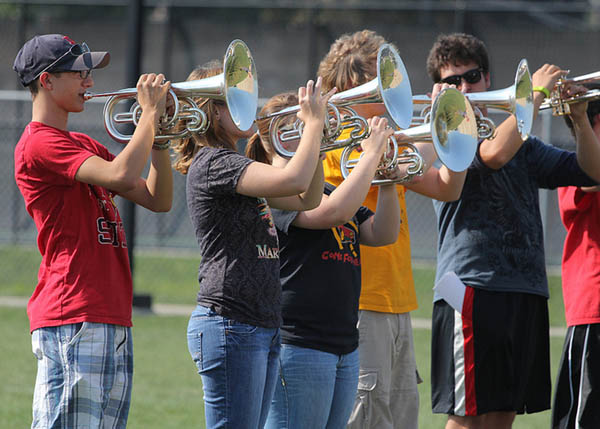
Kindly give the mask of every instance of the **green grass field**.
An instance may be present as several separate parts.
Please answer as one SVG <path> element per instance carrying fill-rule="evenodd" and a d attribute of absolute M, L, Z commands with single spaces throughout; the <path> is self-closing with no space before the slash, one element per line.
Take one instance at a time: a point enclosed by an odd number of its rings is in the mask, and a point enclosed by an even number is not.
<path fill-rule="evenodd" d="M 186 336 L 187 316 L 162 316 L 136 312 L 134 319 L 135 372 L 132 403 L 128 427 L 136 429 L 204 428 L 201 380 L 187 351 Z M 1 320 L 0 329 L 2 365 L 0 365 L 0 428 L 27 428 L 31 422 L 31 401 L 36 369 L 28 332 L 28 321 L 24 308 L 0 307 Z M 137 255 L 135 262 L 136 272 L 135 283 L 136 292 L 152 294 L 154 302 L 193 305 L 196 291 L 197 258 L 191 257 Z M 0 295 L 29 296 L 35 281 L 39 259 L 35 249 L 11 248 L 0 248 L 0 268 L 2 272 Z M 419 388 L 421 399 L 419 427 L 424 429 L 444 427 L 445 417 L 431 414 L 429 365 L 430 351 L 430 331 L 426 329 L 414 329 L 418 369 L 424 381 Z M 430 318 L 434 272 L 431 268 L 418 266 L 414 271 L 420 308 L 412 313 L 413 318 Z M 551 326 L 565 326 L 559 277 L 550 277 L 551 296 L 550 305 Z M 550 412 L 541 413 L 517 417 L 514 427 L 520 429 L 549 428 Z M 551 346 L 553 379 L 558 365 L 562 344 L 562 337 L 551 337 Z"/>

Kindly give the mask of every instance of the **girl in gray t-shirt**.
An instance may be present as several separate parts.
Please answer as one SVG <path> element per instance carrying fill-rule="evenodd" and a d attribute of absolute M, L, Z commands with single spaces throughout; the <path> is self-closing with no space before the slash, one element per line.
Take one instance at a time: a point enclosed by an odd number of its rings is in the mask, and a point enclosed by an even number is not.
<path fill-rule="evenodd" d="M 302 210 L 315 207 L 319 204 L 322 192 L 322 170 L 318 169 L 319 150 L 327 102 L 333 92 L 321 94 L 321 79 L 315 83 L 311 81 L 299 89 L 300 109 L 298 116 L 305 124 L 304 135 L 295 155 L 288 165 L 282 168 L 252 161 L 236 152 L 236 140 L 251 136 L 252 131 L 241 131 L 235 126 L 225 102 L 213 99 L 195 100 L 208 117 L 211 125 L 204 135 L 195 134 L 174 144 L 175 156 L 174 168 L 187 176 L 186 189 L 188 208 L 200 249 L 198 305 L 191 316 L 187 332 L 189 350 L 201 376 L 204 392 L 206 427 L 211 428 L 225 424 L 229 427 L 263 427 L 270 404 L 277 373 L 280 343 L 279 328 L 281 322 L 278 242 L 269 206 L 290 210 Z M 222 73 L 222 66 L 215 61 L 193 71 L 187 80 L 201 79 Z"/>

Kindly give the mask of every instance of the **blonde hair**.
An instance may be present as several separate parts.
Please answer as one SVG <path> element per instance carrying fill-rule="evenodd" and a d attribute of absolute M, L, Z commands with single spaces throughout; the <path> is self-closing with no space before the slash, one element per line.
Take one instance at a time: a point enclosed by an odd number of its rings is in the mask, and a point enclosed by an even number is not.
<path fill-rule="evenodd" d="M 270 137 L 270 127 L 271 119 L 264 117 L 288 107 L 298 105 L 299 101 L 297 95 L 291 92 L 286 92 L 274 96 L 267 101 L 259 113 L 256 122 L 258 131 L 249 139 L 246 146 L 245 155 L 249 158 L 262 163 L 271 164 L 274 150 Z M 290 115 L 282 120 L 284 124 L 295 121 L 295 115 Z"/>
<path fill-rule="evenodd" d="M 217 104 L 223 101 L 206 98 L 196 97 L 194 100 L 206 115 L 210 125 L 206 133 L 202 134 L 195 133 L 185 138 L 176 140 L 172 147 L 174 153 L 173 160 L 173 165 L 174 169 L 184 175 L 187 174 L 189 168 L 195 155 L 200 147 L 206 146 L 213 147 L 220 147 L 235 150 L 235 146 L 227 137 L 226 132 L 217 119 Z M 217 75 L 223 72 L 222 63 L 216 59 L 194 69 L 190 74 L 186 80 L 188 81 L 206 78 Z"/>
<path fill-rule="evenodd" d="M 319 65 L 318 74 L 323 80 L 323 90 L 328 91 L 334 87 L 340 92 L 350 89 L 365 83 L 377 77 L 377 56 L 379 47 L 387 41 L 375 32 L 371 30 L 364 30 L 349 34 L 345 34 L 338 38 L 331 46 L 329 51 Z"/>

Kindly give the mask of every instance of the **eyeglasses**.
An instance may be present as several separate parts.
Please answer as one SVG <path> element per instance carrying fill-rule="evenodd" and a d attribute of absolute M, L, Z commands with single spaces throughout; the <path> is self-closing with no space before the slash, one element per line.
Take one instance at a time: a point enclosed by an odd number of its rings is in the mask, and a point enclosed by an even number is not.
<path fill-rule="evenodd" d="M 447 83 L 447 84 L 459 86 L 462 80 L 470 84 L 478 83 L 481 79 L 483 70 L 480 68 L 475 68 L 477 69 L 472 69 L 462 74 L 449 76 L 440 80 L 441 83 Z"/>
<path fill-rule="evenodd" d="M 65 57 L 69 54 L 75 56 L 79 56 L 85 53 L 91 52 L 88 45 L 84 42 L 80 44 L 73 44 L 70 49 L 37 74 L 34 80 L 38 78 L 42 73 L 46 72 L 58 63 Z M 88 77 L 91 70 L 80 71 L 80 76 L 83 80 Z M 87 72 L 87 73 L 84 78 L 81 72 Z"/>
<path fill-rule="evenodd" d="M 77 73 L 80 79 L 84 80 L 91 76 L 92 72 L 91 68 L 86 70 L 72 71 L 65 71 L 57 70 L 50 73 Z"/>

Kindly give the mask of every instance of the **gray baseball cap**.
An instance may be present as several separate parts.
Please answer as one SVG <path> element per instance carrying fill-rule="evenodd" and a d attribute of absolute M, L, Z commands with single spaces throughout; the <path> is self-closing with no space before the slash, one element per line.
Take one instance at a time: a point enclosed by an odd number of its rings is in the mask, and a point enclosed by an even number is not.
<path fill-rule="evenodd" d="M 16 56 L 13 67 L 17 73 L 23 86 L 27 86 L 36 79 L 44 72 L 74 71 L 87 70 L 106 67 L 110 60 L 110 54 L 106 52 L 91 52 L 85 43 L 78 44 L 68 37 L 60 34 L 48 34 L 46 35 L 37 35 L 24 44 Z"/>

